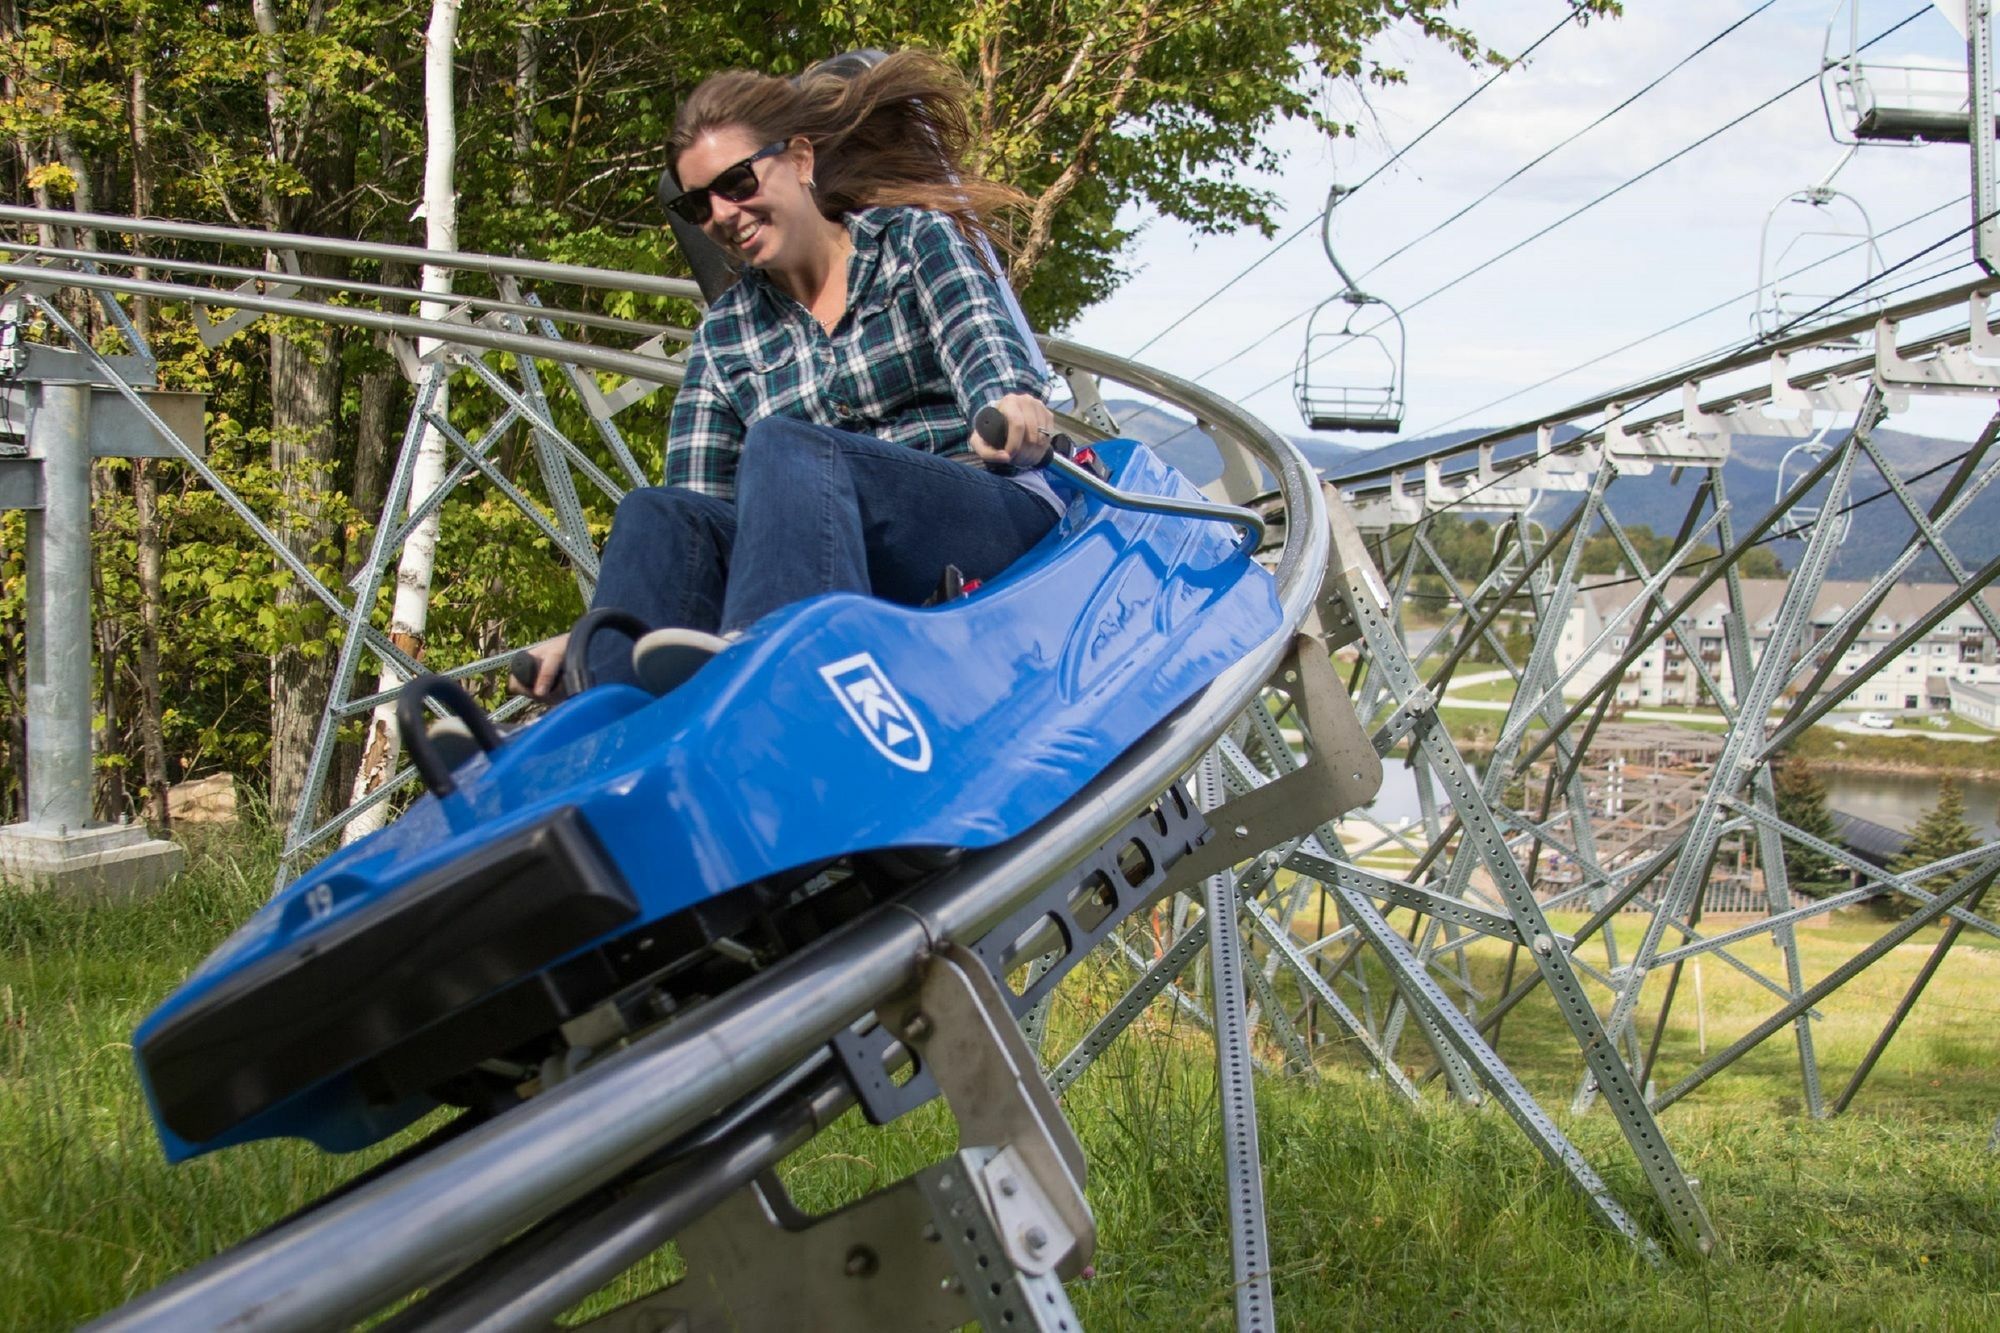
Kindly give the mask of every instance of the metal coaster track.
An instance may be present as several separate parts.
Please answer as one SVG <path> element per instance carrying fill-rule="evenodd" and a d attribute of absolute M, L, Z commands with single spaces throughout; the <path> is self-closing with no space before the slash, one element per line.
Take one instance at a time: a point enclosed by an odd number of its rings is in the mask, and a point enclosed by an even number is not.
<path fill-rule="evenodd" d="M 1917 901 L 1917 923 L 1952 916 L 1952 930 L 2000 931 L 1978 911 L 2000 844 L 1903 876 L 1857 862 L 1864 886 L 1801 908 L 1785 892 L 1782 847 L 1812 841 L 1777 815 L 1763 705 L 1806 680 L 1804 710 L 1892 664 L 1906 642 L 1964 610 L 2000 641 L 1984 592 L 1993 564 L 1952 552 L 1948 531 L 1996 474 L 1984 435 L 1933 502 L 1921 503 L 1869 441 L 1873 424 L 1905 394 L 1996 391 L 1984 282 L 1921 298 L 1847 324 L 1877 333 L 1874 353 L 1794 374 L 1786 358 L 1823 344 L 1842 324 L 1731 354 L 1468 441 L 1319 479 L 1290 444 L 1222 396 L 1128 360 L 1047 338 L 1080 435 L 1116 434 L 1105 391 L 1117 384 L 1193 416 L 1222 453 L 1221 498 L 1268 508 L 1284 626 L 1031 834 L 959 865 L 541 1095 L 214 1259 L 103 1321 L 102 1326 L 320 1327 L 364 1318 L 426 1287 L 397 1328 L 542 1324 L 672 1237 L 723 1228 L 754 1179 L 853 1102 L 825 1054 L 827 1040 L 869 1013 L 907 1016 L 917 994 L 942 1004 L 971 946 L 1071 876 L 1184 777 L 1218 836 L 1168 874 L 1172 923 L 1152 958 L 1115 932 L 1104 965 L 1131 970 L 1130 989 L 1047 1075 L 1062 1090 L 1157 997 L 1197 1013 L 1217 1038 L 1239 1326 L 1271 1327 L 1272 1293 L 1249 1072 L 1260 1063 L 1312 1071 L 1330 1028 L 1412 1100 L 1426 1080 L 1404 1074 L 1412 1036 L 1459 1101 L 1495 1099 L 1609 1228 L 1651 1253 L 1653 1242 L 1494 1049 L 1501 1019 L 1536 988 L 1548 988 L 1589 1067 L 1578 1104 L 1604 1092 L 1677 1244 L 1705 1253 L 1716 1235 L 1655 1119 L 1651 1082 L 1674 989 L 1646 1037 L 1636 1015 L 1647 974 L 1710 954 L 1774 994 L 1775 1016 L 1657 1100 L 1678 1100 L 1771 1032 L 1794 1030 L 1810 1109 L 1822 1109 L 1811 1036 L 1816 1007 L 1910 932 L 1899 926 L 1833 975 L 1809 985 L 1797 960 L 1796 925 L 1880 888 Z M 401 357 L 417 399 L 366 568 L 340 589 L 287 561 L 343 623 L 342 653 L 306 808 L 327 779 L 334 731 L 389 697 L 356 685 L 365 654 L 405 677 L 419 668 L 369 622 L 402 540 L 456 487 L 490 487 L 527 512 L 587 579 L 595 564 L 577 481 L 614 496 L 641 474 L 614 421 L 622 407 L 679 378 L 672 328 L 542 304 L 522 283 L 698 300 L 694 283 L 484 256 L 7 207 L 0 220 L 251 251 L 240 264 L 191 260 L 177 271 L 213 283 L 141 281 L 109 270 L 173 260 L 18 244 L 0 279 L 72 346 L 63 369 L 134 405 L 171 454 L 231 498 L 226 482 L 151 409 L 151 364 L 93 352 L 55 298 L 63 289 L 325 321 L 439 349 Z M 1831 482 L 1820 513 L 1836 512 L 1862 459 L 1882 472 L 1919 529 L 1905 560 L 1870 585 L 1842 625 L 1806 644 L 1832 543 L 1810 543 L 1760 659 L 1739 562 L 1772 521 L 1737 524 L 1719 474 L 1732 434 L 1806 427 L 1835 411 L 1863 411 L 1861 425 L 1799 481 L 1797 495 Z M 1636 854 L 1597 827 L 1605 721 L 1633 663 L 1673 644 L 1728 723 L 1727 761 L 1686 818 Z M 286 251 L 449 266 L 490 277 L 496 294 L 439 321 L 282 294 Z M 1618 475 L 1690 467 L 1705 475 L 1668 565 L 1648 570 L 1613 511 Z M 1483 774 L 1469 766 L 1440 714 L 1454 675 L 1478 649 L 1516 685 Z M 410 470 L 436 385 L 455 374 L 494 412 L 477 438 L 453 430 L 454 469 L 412 507 Z M 1968 585 L 1869 657 L 1848 648 L 1918 552 L 1933 552 Z M 1715 934 L 1701 926 L 1710 862 L 1741 840 L 1762 863 L 1764 920 Z M 1446 511 L 1500 515 L 1501 540 L 1487 571 L 1462 579 L 1441 560 L 1424 524 Z M 1417 770 L 1421 817 L 1394 829 L 1356 815 L 1396 752 Z M 1639 576 L 1613 608 L 1578 573 L 1580 539 L 1601 530 L 1618 541 Z M 1526 662 L 1511 660 L 1499 629 L 1526 602 L 1542 626 L 1581 616 L 1608 663 L 1544 633 Z M 1467 945 L 1490 937 L 1526 959 L 1530 975 L 1494 1000 L 1472 982 Z M 1446 624 L 1417 649 L 1399 617 L 1419 576 L 1435 574 L 1450 591 Z M 392 779 L 317 828 L 301 812 L 286 842 L 291 863 L 397 789 Z M 533 478 L 501 478 L 484 451 L 516 424 L 534 436 Z M 1711 534 L 1724 554 L 1690 586 L 1669 581 L 1693 541 Z M 1622 906 L 1651 913 L 1638 955 L 1625 958 L 1607 924 Z M 1898 347 L 1896 324 L 1957 307 L 1967 323 Z M 1572 490 L 1581 502 L 1553 533 L 1528 517 L 1540 492 Z M 1771 937 L 1787 964 L 1774 976 L 1732 950 L 1753 933 Z M 1757 385 L 1704 399 L 1703 382 L 1775 364 Z M 299 289 L 383 300 L 381 285 L 327 279 Z M 1560 933 L 1546 913 L 1564 905 L 1593 913 L 1573 936 Z M 1627 408 L 1676 391 L 1682 409 L 1634 420 Z M 1703 634 L 1704 588 L 1727 602 L 1726 626 Z M 1364 864 L 1378 848 L 1401 845 L 1417 858 L 1412 868 Z M 1212 962 L 1206 995 L 1180 980 L 1205 951 Z M 566 324 L 630 342 L 615 348 L 561 337 Z M 1365 541 L 1413 526 L 1399 558 Z M 1300 927 L 1313 900 L 1332 913 L 1322 933 Z M 236 509 L 285 558 L 291 554 L 239 499 Z M 1019 1266 L 1020 1289 L 1047 1293 L 1047 1275 Z M 1575 878 L 1547 889 L 1555 848 Z M 1343 686 L 1330 655 L 1352 652 L 1355 677 Z M 1495 448 L 1527 437 L 1533 454 L 1495 459 Z M 459 677 L 496 669 L 497 657 L 456 666 Z M 608 390 L 588 370 L 630 377 Z"/>

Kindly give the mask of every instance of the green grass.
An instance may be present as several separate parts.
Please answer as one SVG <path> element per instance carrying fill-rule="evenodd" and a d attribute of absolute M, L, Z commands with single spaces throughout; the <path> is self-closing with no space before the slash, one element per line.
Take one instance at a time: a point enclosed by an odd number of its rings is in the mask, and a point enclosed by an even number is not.
<path fill-rule="evenodd" d="M 1969 771 L 2000 771 L 2000 749 L 1960 742 L 1928 743 L 1939 734 L 2000 739 L 2000 734 L 1953 715 L 1942 728 L 1923 721 L 1910 724 L 1891 734 L 1863 735 L 1839 731 L 1824 723 L 1809 730 L 1806 752 L 1814 756 L 1850 762 Z M 1490 746 L 1506 715 L 1495 711 L 1451 706 L 1456 702 L 1510 702 L 1516 689 L 1512 679 L 1450 687 L 1439 711 L 1454 737 L 1475 746 Z M 1661 703 L 1632 704 L 1628 710 L 1664 715 L 1660 720 L 1690 730 L 1719 734 L 1728 731 L 1713 709 Z M 1832 714 L 1829 721 L 1851 721 L 1855 714 Z M 1772 721 L 1782 721 L 1785 709 L 1773 709 Z"/>
<path fill-rule="evenodd" d="M 1990 739 L 1996 735 L 1995 730 L 1980 725 L 1958 715 L 1944 714 L 1911 721 L 1898 718 L 1897 729 L 1917 735 L 1962 735 Z M 1937 725 L 1940 719 L 1944 725 Z"/>
<path fill-rule="evenodd" d="M 2000 736 L 1989 739 L 1986 743 L 1942 742 L 1920 735 L 1865 735 L 1817 726 L 1810 729 L 1790 746 L 1794 752 L 1810 760 L 1836 764 L 1930 771 L 1947 771 L 2000 775 Z"/>
<path fill-rule="evenodd" d="M 1462 685 L 1455 682 L 1448 687 L 1446 698 L 1488 702 L 1509 702 L 1513 699 L 1516 688 L 1514 680 L 1509 678 Z"/>
<path fill-rule="evenodd" d="M 1796 1117 L 1796 1054 L 1777 1038 L 1663 1118 L 1728 1247 L 1707 1263 L 1676 1252 L 1654 1269 L 1603 1228 L 1497 1107 L 1409 1106 L 1364 1073 L 1348 1046 L 1328 1044 L 1319 1081 L 1264 1079 L 1258 1093 L 1281 1326 L 1312 1330 L 1357 1327 L 1992 1327 L 2000 1314 L 2000 1162 L 1983 1150 L 2000 1098 L 2000 953 L 1966 936 L 1850 1116 L 1817 1125 Z M 172 1169 L 159 1157 L 130 1068 L 130 1029 L 263 894 L 271 866 L 265 842 L 196 845 L 189 872 L 151 901 L 128 909 L 82 908 L 0 891 L 0 1281 L 9 1329 L 63 1329 L 112 1307 L 289 1212 L 368 1162 L 285 1143 L 243 1146 Z M 1158 1005 L 1073 1088 L 1066 1107 L 1091 1159 L 1090 1198 L 1100 1229 L 1094 1277 L 1070 1286 L 1086 1328 L 1132 1330 L 1227 1328 L 1233 1309 L 1212 1057 L 1206 1036 L 1170 1007 Z M 1545 996 L 1509 1016 L 1500 1048 L 1646 1227 L 1665 1234 L 1638 1167 L 1608 1114 L 1566 1115 L 1581 1060 Z M 802 1205 L 823 1210 L 940 1157 L 951 1145 L 950 1123 L 934 1107 L 885 1132 L 849 1117 L 795 1156 L 785 1173 Z M 1835 1089 L 1936 937 L 1926 931 L 1825 1006 L 1820 1058 Z M 1771 1000 L 1713 957 L 1703 962 L 1703 1017 L 1710 1051 L 1769 1011 Z M 1089 964 L 1062 990 L 1053 1020 L 1052 1053 L 1110 1004 L 1123 982 L 1110 967 Z M 1879 922 L 1847 917 L 1800 932 L 1814 977 L 1880 931 Z M 1664 1085 L 1699 1061 L 1691 976 L 1668 1028 L 1660 1070 Z M 1476 985 L 1497 992 L 1507 950 L 1483 944 L 1471 954 Z M 591 1303 L 599 1309 L 674 1271 L 662 1256 Z M 1777 965 L 1769 945 L 1745 944 L 1741 956 L 1763 968 Z M 1625 919 L 1619 941 L 1628 953 L 1643 922 Z M 1662 977 L 1643 1008 L 1650 1027 Z"/>

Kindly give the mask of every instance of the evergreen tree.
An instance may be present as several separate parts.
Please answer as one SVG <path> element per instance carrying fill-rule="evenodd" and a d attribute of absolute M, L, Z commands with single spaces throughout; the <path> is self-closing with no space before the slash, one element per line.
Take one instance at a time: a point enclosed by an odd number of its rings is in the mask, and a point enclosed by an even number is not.
<path fill-rule="evenodd" d="M 1773 769 L 1778 817 L 1801 831 L 1828 842 L 1837 841 L 1834 819 L 1828 808 L 1826 790 L 1805 760 L 1788 752 Z M 1787 838 L 1784 842 L 1784 856 L 1789 887 L 1812 898 L 1821 898 L 1846 885 L 1847 871 L 1832 857 Z"/>
<path fill-rule="evenodd" d="M 1890 864 L 1889 869 L 1896 874 L 1906 874 L 1940 859 L 1974 849 L 1984 841 L 1966 819 L 1963 795 L 1953 779 L 1947 776 L 1940 779 L 1938 803 L 1923 814 L 1911 831 L 1905 851 Z M 1877 901 L 1894 915 L 1907 915 L 1917 907 L 1916 901 L 1898 894 Z M 1930 891 L 1937 892 L 1955 879 L 1955 874 L 1946 871 L 1915 882 Z"/>

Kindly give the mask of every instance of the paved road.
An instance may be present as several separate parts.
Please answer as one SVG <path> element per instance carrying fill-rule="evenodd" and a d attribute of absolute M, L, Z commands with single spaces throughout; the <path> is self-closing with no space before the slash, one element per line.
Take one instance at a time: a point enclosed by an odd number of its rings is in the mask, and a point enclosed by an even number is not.
<path fill-rule="evenodd" d="M 1926 726 L 1899 726 L 1889 729 L 1863 727 L 1857 722 L 1843 720 L 1819 724 L 1838 731 L 1867 736 L 1919 736 L 1932 740 L 1954 742 L 1983 743 L 1996 738 L 1992 736 L 1945 732 Z"/>
<path fill-rule="evenodd" d="M 1923 725 L 1901 726 L 1886 730 L 1864 727 L 1852 720 L 1836 720 L 1817 724 L 1834 730 L 1864 736 L 1914 736 L 1932 740 L 1980 744 L 2000 737 L 1946 732 Z M 1626 720 L 1659 721 L 1679 723 L 1694 722 L 1722 725 L 1726 721 L 1720 713 L 1711 711 L 1674 712 L 1637 709 L 1626 711 L 1622 716 Z M 1506 701 L 1465 699 L 1447 692 L 1443 702 L 1444 706 L 1473 711 L 1505 712 L 1512 706 Z M 1772 713 L 1773 720 L 1781 720 L 1785 715 L 1781 709 Z"/>

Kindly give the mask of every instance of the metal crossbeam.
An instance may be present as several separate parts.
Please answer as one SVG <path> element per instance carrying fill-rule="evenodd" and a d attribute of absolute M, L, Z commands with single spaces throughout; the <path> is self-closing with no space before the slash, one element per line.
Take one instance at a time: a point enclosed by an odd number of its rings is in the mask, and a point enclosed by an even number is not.
<path fill-rule="evenodd" d="M 1546 988 L 1590 1073 L 1577 1101 L 1607 1103 L 1676 1237 L 1705 1253 L 1715 1233 L 1654 1118 L 1773 1035 L 1792 1028 L 1807 1112 L 1824 1109 L 1811 1022 L 1842 986 L 1928 921 L 1947 928 L 1830 1110 L 1847 1107 L 1966 929 L 2000 936 L 1978 907 L 2000 865 L 1996 843 L 1900 876 L 1780 819 L 1770 765 L 1781 749 L 1960 609 L 2000 640 L 2000 617 L 1986 591 L 2000 567 L 1961 558 L 1953 528 L 2000 475 L 1997 417 L 1927 505 L 1871 435 L 1907 397 L 1989 388 L 1986 280 L 1846 322 L 1878 338 L 1867 354 L 1796 373 L 1788 359 L 1841 334 L 1842 324 L 1737 353 L 1476 440 L 1339 479 L 1352 501 L 1417 523 L 1398 552 L 1385 522 L 1373 528 L 1387 586 L 1339 492 L 1320 488 L 1285 445 L 1225 400 L 1142 366 L 1050 341 L 1076 396 L 1072 417 L 1108 431 L 1111 384 L 1163 397 L 1218 436 L 1229 497 L 1249 501 L 1265 468 L 1279 475 L 1288 524 L 1277 568 L 1291 630 L 1214 687 L 1047 831 L 922 891 L 908 917 L 867 922 L 837 956 L 866 977 L 794 968 L 814 1022 L 905 985 L 939 940 L 970 938 L 1048 885 L 1098 822 L 1127 817 L 1196 762 L 1208 807 L 1237 809 L 1255 836 L 1208 859 L 1160 910 L 1161 939 L 1109 937 L 1138 979 L 1047 1076 L 1061 1092 L 1154 1001 L 1165 998 L 1215 1036 L 1239 1326 L 1267 1327 L 1275 1316 L 1252 1078 L 1359 1057 L 1410 1100 L 1439 1072 L 1460 1100 L 1497 1099 L 1541 1156 L 1568 1174 L 1606 1226 L 1648 1242 L 1499 1053 L 1502 1019 Z M 106 218 L 104 230 L 218 242 L 255 254 L 255 264 L 149 264 L 174 283 L 119 275 L 125 257 L 17 247 L 0 269 L 150 431 L 167 429 L 139 392 L 150 362 L 118 300 L 162 297 L 233 312 L 232 325 L 276 314 L 387 334 L 418 381 L 409 424 L 364 563 L 345 587 L 329 586 L 192 450 L 161 447 L 218 493 L 341 629 L 335 690 L 311 760 L 311 793 L 289 824 L 287 866 L 392 797 L 405 772 L 322 819 L 338 726 L 388 701 L 376 678 L 409 677 L 419 663 L 372 622 L 400 548 L 454 496 L 477 490 L 521 510 L 588 588 L 595 575 L 589 516 L 646 478 L 613 418 L 633 401 L 679 384 L 690 330 L 547 305 L 530 284 L 694 299 L 694 284 L 500 258 Z M 392 1290 L 443 1276 L 438 1248 L 505 1255 L 510 1234 L 549 1272 L 603 1279 L 634 1260 L 610 1242 L 525 1240 L 584 1185 L 554 1170 L 527 1132 L 504 1126 L 416 1177 L 438 1234 L 417 1234 L 370 1195 L 292 1238 L 258 1243 L 197 1279 L 194 1289 L 238 1295 L 304 1282 L 311 1309 L 362 1315 Z M 1604 834 L 1598 776 L 1624 672 L 1673 643 L 1727 728 L 1713 779 L 1686 818 L 1633 843 Z M 1775 1012 L 1647 1103 L 1685 965 L 1711 954 L 1777 999 Z M 1904 550 L 1825 636 L 1808 643 L 1808 623 L 1862 459 L 1915 526 Z M 493 276 L 498 296 L 460 300 L 444 322 L 364 307 L 396 290 L 263 269 L 267 253 L 438 262 Z M 1862 404 L 1856 426 L 1760 517 L 1732 513 L 1719 466 L 1741 432 L 1811 433 L 1840 404 Z M 603 1181 L 613 1155 L 689 1132 L 727 1096 L 705 1065 L 697 1089 L 620 1075 L 576 1097 L 644 1124 L 564 1165 Z M 1404 827 L 1308 807 L 1342 785 L 1329 757 L 1406 750 L 1420 814 Z M 1796 928 L 1884 889 L 1915 901 L 1917 913 L 1808 986 Z M 1649 565 L 1619 518 L 1622 475 L 1694 466 L 1703 477 L 1668 556 Z M 1480 653 L 1512 688 L 1492 754 L 1475 771 L 1443 725 L 1447 689 Z M 1928 551 L 1962 585 L 1849 674 L 1838 674 L 1851 646 L 1903 576 Z M 691 1033 L 634 1048 L 632 1065 L 659 1076 L 714 1039 L 739 1052 L 787 980 L 760 978 Z M 1819 506 L 1767 644 L 1749 622 L 1742 562 L 1792 524 L 1808 498 Z M 1581 547 L 1606 534 L 1637 578 L 1566 663 L 1557 642 L 1586 592 Z M 1702 924 L 1718 857 L 1754 843 L 1757 918 L 1717 932 Z M 1477 576 L 1452 571 L 1429 527 L 1436 515 L 1478 509 L 1506 516 Z M 1354 647 L 1350 694 L 1372 737 L 1330 717 L 1326 673 L 1312 706 L 1296 654 Z M 1787 846 L 1809 847 L 1864 877 L 1862 888 L 1794 906 L 1783 861 Z M 141 355 L 109 358 L 90 348 L 48 295 L 63 287 L 92 294 Z M 501 1264 L 475 1265 L 434 1311 L 521 1308 Z M 1443 587 L 1448 606 L 1415 663 L 1398 612 L 1416 608 L 1419 579 Z M 656 1222 L 723 1177 L 684 1169 L 661 1175 L 662 1196 L 635 1194 Z M 453 451 L 441 486 L 412 498 L 413 455 L 426 425 Z M 753 1099 L 798 1056 L 788 1031 L 729 1092 Z M 1723 653 L 1705 661 L 1688 616 L 1720 591 Z M 1967 321 L 1899 345 L 1900 324 L 1958 306 Z M 507 476 L 492 453 L 516 427 L 526 432 L 530 472 Z M 1405 1032 L 1429 1045 L 1436 1069 L 1413 1080 L 1396 1059 Z M 1732 950 L 1768 936 L 1784 959 L 1782 980 Z M 337 1240 L 356 1255 L 353 1272 L 325 1273 L 311 1255 Z M 1702 383 L 1754 369 L 1757 385 L 1704 400 Z M 1410 870 L 1362 868 L 1362 856 L 1400 848 L 1416 861 Z M 447 379 L 466 387 L 456 427 L 435 406 Z M 1570 498 L 1563 521 L 1533 519 L 1541 490 Z M 1508 653 L 1509 621 L 1539 630 L 1525 661 Z M 1549 911 L 1588 909 L 1573 938 L 1554 933 Z M 1623 911 L 1646 923 L 1635 954 L 1613 929 Z M 505 663 L 505 653 L 446 667 L 468 680 Z M 1497 979 L 1472 969 L 1490 940 L 1507 965 Z M 1499 460 L 1494 446 L 1533 432 L 1535 452 Z M 1722 554 L 1692 569 L 1691 547 L 1712 537 Z M 1633 410 L 1664 394 L 1679 404 L 1649 417 Z M 0 208 L 0 220 L 41 220 L 38 211 Z M 427 337 L 440 346 L 420 362 L 407 347 Z M 0 491 L 34 499 L 9 472 Z M 1357 764 L 1347 791 L 1373 788 Z M 1665 993 L 1645 1024 L 1639 1000 Z M 531 1106 L 538 1125 L 568 1114 Z M 811 1129 L 789 1118 L 784 1143 Z"/>

